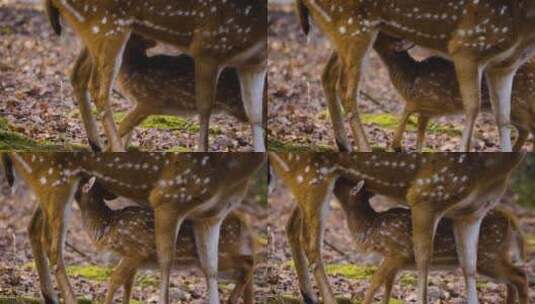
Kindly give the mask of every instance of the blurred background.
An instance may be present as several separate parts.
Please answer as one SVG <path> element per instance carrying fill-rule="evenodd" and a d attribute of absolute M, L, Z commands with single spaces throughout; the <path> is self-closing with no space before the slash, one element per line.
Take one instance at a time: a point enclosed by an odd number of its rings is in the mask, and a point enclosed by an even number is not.
<path fill-rule="evenodd" d="M 346 225 L 345 214 L 334 198 L 331 204 L 331 214 L 327 222 L 323 254 L 332 287 L 342 303 L 359 303 L 368 287 L 370 279 L 380 261 L 377 257 L 360 255 L 351 244 L 353 239 Z M 274 285 L 274 296 L 269 299 L 269 303 L 277 304 L 284 303 L 300 303 L 298 281 L 295 271 L 285 232 L 285 225 L 296 203 L 283 185 L 279 184 L 270 196 L 270 224 L 272 228 L 270 237 L 272 241 L 270 246 L 271 252 L 269 281 Z M 535 227 L 535 153 L 530 153 L 515 171 L 509 188 L 500 203 L 518 217 L 527 244 L 528 254 L 525 266 L 530 281 L 531 301 L 535 303 Z M 430 303 L 441 304 L 456 304 L 465 303 L 464 286 L 461 270 L 450 272 L 433 272 L 430 278 Z M 416 272 L 401 272 L 394 286 L 391 304 L 416 303 Z M 479 276 L 478 285 L 480 303 L 505 303 L 505 285 Z M 377 196 L 372 201 L 373 207 L 379 211 L 396 206 L 383 197 Z M 375 295 L 382 298 L 382 290 Z"/>
<path fill-rule="evenodd" d="M 33 260 L 27 230 L 33 211 L 38 204 L 33 194 L 20 182 L 15 189 L 10 189 L 0 176 L 0 304 L 13 303 L 41 303 L 37 273 L 33 265 Z M 72 285 L 78 297 L 85 303 L 95 303 L 102 300 L 107 288 L 107 281 L 112 268 L 118 260 L 113 254 L 97 252 L 91 242 L 82 225 L 78 206 L 74 202 L 73 207 L 74 212 L 70 222 L 65 251 L 65 258 Z M 238 211 L 248 219 L 258 243 L 259 262 L 255 272 L 255 283 L 257 304 L 262 302 L 272 290 L 267 280 L 266 256 L 268 207 L 267 202 L 267 172 L 265 168 L 259 171 L 252 184 L 242 207 Z M 171 303 L 187 303 L 197 304 L 206 303 L 206 291 L 204 277 L 199 270 L 173 271 L 170 291 Z M 138 273 L 132 295 L 132 303 L 158 303 L 159 271 L 142 271 Z M 227 299 L 234 286 L 231 282 L 222 281 L 220 285 L 223 299 Z M 124 199 L 117 199 L 108 203 L 112 209 L 122 208 L 132 204 Z M 116 293 L 116 301 L 122 300 L 122 290 Z"/>

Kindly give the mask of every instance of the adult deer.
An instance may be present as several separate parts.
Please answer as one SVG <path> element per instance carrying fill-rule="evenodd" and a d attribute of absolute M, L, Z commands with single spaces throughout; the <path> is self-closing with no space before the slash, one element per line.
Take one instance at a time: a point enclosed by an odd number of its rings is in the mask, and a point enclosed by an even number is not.
<path fill-rule="evenodd" d="M 290 230 L 289 240 L 298 272 L 301 291 L 305 300 L 309 303 L 316 302 L 305 267 L 307 258 L 315 277 L 324 303 L 336 303 L 333 293 L 328 283 L 321 256 L 321 248 L 325 223 L 329 210 L 329 204 L 336 181 L 342 177 L 355 184 L 364 183 L 367 190 L 373 193 L 390 197 L 411 207 L 412 233 L 415 257 L 418 273 L 418 289 L 419 303 L 427 303 L 427 276 L 431 261 L 435 228 L 441 218 L 447 217 L 453 220 L 459 258 L 465 276 L 468 304 L 478 303 L 476 285 L 477 239 L 482 218 L 498 201 L 506 188 L 512 169 L 524 158 L 522 153 L 495 153 L 491 154 L 469 153 L 404 154 L 382 153 L 328 154 L 312 153 L 298 154 L 269 153 L 270 162 L 276 174 L 288 188 L 297 202 L 299 215 L 302 220 L 301 226 Z"/>
<path fill-rule="evenodd" d="M 39 202 L 39 207 L 33 216 L 30 232 L 32 246 L 40 279 L 42 295 L 47 303 L 58 303 L 52 287 L 49 269 L 46 257 L 39 253 L 46 252 L 55 272 L 56 278 L 65 302 L 71 304 L 77 302 L 65 271 L 62 252 L 66 226 L 65 217 L 70 209 L 70 204 L 81 180 L 87 180 L 89 176 L 96 177 L 97 184 L 105 189 L 108 193 L 129 198 L 141 204 L 148 202 L 154 211 L 155 221 L 156 243 L 161 273 L 160 303 L 168 303 L 168 293 L 169 277 L 175 251 L 176 235 L 182 222 L 186 218 L 199 221 L 195 228 L 200 262 L 207 278 L 209 303 L 219 303 L 217 277 L 219 228 L 223 219 L 242 200 L 252 175 L 265 162 L 265 156 L 260 153 L 167 154 L 145 153 L 107 153 L 101 154 L 79 153 L 18 153 L 14 152 L 1 155 L 8 177 L 13 175 L 13 170 L 25 180 L 36 196 Z M 43 221 L 44 229 L 39 230 L 38 221 Z M 46 248 L 42 248 L 43 244 L 47 244 Z"/>
<path fill-rule="evenodd" d="M 124 53 L 122 64 L 117 76 L 117 86 L 120 92 L 130 100 L 136 103 L 135 108 L 127 113 L 125 117 L 120 121 L 118 132 L 124 143 L 128 145 L 132 130 L 150 115 L 195 115 L 197 111 L 195 99 L 195 70 L 194 61 L 188 55 L 172 56 L 163 55 L 147 56 L 147 50 L 155 46 L 155 42 L 134 34 L 127 43 Z M 71 75 L 71 80 L 84 124 L 90 143 L 99 142 L 99 134 L 87 95 L 93 64 L 87 49 L 83 49 Z M 218 84 L 215 102 L 213 110 L 227 113 L 242 122 L 249 122 L 241 96 L 239 77 L 234 69 L 224 69 L 221 74 Z M 267 110 L 267 97 L 266 90 L 264 90 L 263 107 L 263 121 L 266 121 L 265 117 Z"/>
<path fill-rule="evenodd" d="M 343 68 L 338 78 L 345 82 L 344 86 L 339 85 L 340 97 L 350 122 L 357 146 L 362 151 L 371 151 L 358 114 L 358 104 L 355 100 L 364 69 L 363 64 L 379 32 L 383 32 L 393 36 L 409 40 L 421 46 L 434 50 L 451 59 L 454 63 L 465 112 L 465 122 L 461 150 L 469 151 L 475 121 L 479 111 L 482 73 L 486 73 L 492 105 L 499 131 L 502 151 L 511 151 L 510 128 L 510 106 L 512 82 L 516 71 L 535 51 L 535 33 L 531 30 L 535 23 L 535 2 L 523 0 L 481 0 L 471 1 L 457 0 L 445 2 L 426 0 L 395 1 L 391 0 L 349 2 L 341 0 L 332 1 L 320 0 L 296 0 L 304 31 L 309 29 L 309 14 L 332 42 Z M 343 128 L 343 120 L 336 96 L 327 94 L 329 105 L 333 105 L 331 112 L 337 141 L 339 146 L 345 149 L 351 149 Z M 325 69 L 336 62 L 333 54 Z"/>
<path fill-rule="evenodd" d="M 89 89 L 98 109 L 102 112 L 104 128 L 112 151 L 123 151 L 124 147 L 121 139 L 117 132 L 109 102 L 110 92 L 120 66 L 125 46 L 131 34 L 136 33 L 146 37 L 174 45 L 195 59 L 195 91 L 197 107 L 200 119 L 199 150 L 205 152 L 208 148 L 208 133 L 210 116 L 214 102 L 217 80 L 223 68 L 229 66 L 237 68 L 241 84 L 242 97 L 247 114 L 253 126 L 255 151 L 265 151 L 264 134 L 262 123 L 262 99 L 266 73 L 267 19 L 267 2 L 262 0 L 207 1 L 201 2 L 191 0 L 178 2 L 169 0 L 155 3 L 142 0 L 132 1 L 101 1 L 45 0 L 49 17 L 56 32 L 61 32 L 59 17 L 63 17 L 71 25 L 81 38 L 93 60 L 94 65 L 90 78 Z M 79 57 L 78 62 L 85 59 Z"/>

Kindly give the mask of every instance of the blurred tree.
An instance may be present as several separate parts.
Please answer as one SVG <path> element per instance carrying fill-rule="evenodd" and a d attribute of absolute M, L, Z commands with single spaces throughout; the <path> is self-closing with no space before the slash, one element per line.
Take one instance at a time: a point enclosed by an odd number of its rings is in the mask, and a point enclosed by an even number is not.
<path fill-rule="evenodd" d="M 535 208 L 535 153 L 528 153 L 523 163 L 518 168 L 513 176 L 512 185 L 512 191 L 516 194 L 517 198 L 517 203 L 521 205 L 526 207 Z"/>

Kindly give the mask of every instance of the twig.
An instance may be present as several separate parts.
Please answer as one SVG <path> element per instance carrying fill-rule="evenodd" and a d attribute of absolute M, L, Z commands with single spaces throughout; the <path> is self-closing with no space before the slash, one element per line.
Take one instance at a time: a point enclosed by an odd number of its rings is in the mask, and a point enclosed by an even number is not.
<path fill-rule="evenodd" d="M 353 262 L 351 257 L 345 253 L 345 252 L 338 248 L 334 245 L 328 241 L 325 240 L 324 243 L 325 245 L 333 250 L 339 254 L 347 261 L 351 263 Z"/>
<path fill-rule="evenodd" d="M 72 250 L 83 258 L 87 261 L 92 264 L 94 264 L 90 257 L 82 251 L 77 248 L 73 245 L 68 242 L 66 242 L 66 246 Z"/>
<path fill-rule="evenodd" d="M 360 95 L 365 98 L 367 99 L 383 110 L 385 112 L 389 112 L 389 111 L 384 105 L 384 103 L 376 99 L 372 96 L 366 92 L 361 90 Z"/>

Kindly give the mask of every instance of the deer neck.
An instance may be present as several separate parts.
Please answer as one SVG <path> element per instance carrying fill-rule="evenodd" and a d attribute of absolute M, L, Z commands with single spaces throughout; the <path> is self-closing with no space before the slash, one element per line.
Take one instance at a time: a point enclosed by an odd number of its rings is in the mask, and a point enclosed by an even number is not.
<path fill-rule="evenodd" d="M 113 210 L 109 208 L 103 200 L 99 199 L 93 199 L 85 200 L 87 199 L 82 199 L 77 201 L 81 211 L 81 217 L 83 225 L 90 237 L 94 241 L 98 241 L 104 234 L 111 220 Z"/>
<path fill-rule="evenodd" d="M 364 239 L 367 233 L 372 226 L 374 221 L 379 215 L 371 206 L 369 199 L 357 199 L 355 195 L 351 194 L 351 191 L 335 191 L 335 193 L 346 215 L 348 227 L 357 241 Z"/>
<path fill-rule="evenodd" d="M 409 89 L 407 84 L 412 84 L 415 77 L 414 69 L 418 62 L 411 57 L 408 52 L 399 52 L 387 51 L 380 48 L 375 49 L 384 63 L 388 68 L 389 75 L 393 84 L 397 89 L 401 91 L 405 91 Z"/>

